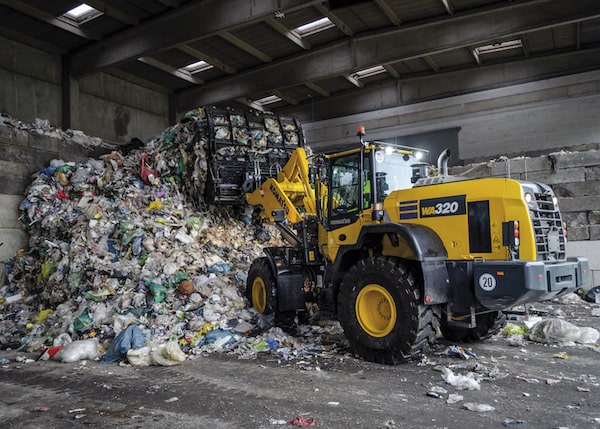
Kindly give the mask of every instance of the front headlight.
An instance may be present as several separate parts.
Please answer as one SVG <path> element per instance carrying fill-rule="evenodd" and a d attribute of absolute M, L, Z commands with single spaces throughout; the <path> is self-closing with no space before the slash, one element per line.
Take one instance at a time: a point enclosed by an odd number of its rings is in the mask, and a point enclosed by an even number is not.
<path fill-rule="evenodd" d="M 524 195 L 524 198 L 526 203 L 531 209 L 535 209 L 537 207 L 534 195 L 532 193 L 528 192 L 527 191 Z"/>

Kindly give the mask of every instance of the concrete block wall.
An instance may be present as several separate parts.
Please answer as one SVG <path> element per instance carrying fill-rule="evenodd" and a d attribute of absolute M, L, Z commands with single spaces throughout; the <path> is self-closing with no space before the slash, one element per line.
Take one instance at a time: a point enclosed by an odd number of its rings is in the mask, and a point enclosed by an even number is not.
<path fill-rule="evenodd" d="M 19 213 L 18 207 L 24 199 L 26 187 L 31 183 L 33 174 L 48 165 L 52 159 L 62 159 L 66 161 L 85 162 L 90 158 L 96 158 L 108 150 L 101 147 L 89 149 L 77 144 L 68 142 L 45 135 L 30 132 L 27 130 L 4 126 L 0 126 L 0 244 L 0 261 L 6 260 L 14 256 L 15 252 L 20 248 L 26 247 L 28 238 L 18 219 Z"/>
<path fill-rule="evenodd" d="M 166 91 L 151 87 L 126 75 L 115 76 L 104 73 L 98 73 L 70 83 L 70 128 L 84 131 L 87 135 L 101 138 L 105 143 L 114 144 L 125 143 L 136 137 L 144 141 L 162 133 L 168 126 L 169 95 Z M 23 193 L 31 181 L 31 175 L 48 164 L 53 159 L 63 159 L 69 161 L 85 161 L 89 157 L 98 157 L 98 150 L 88 150 L 81 146 L 21 129 L 0 126 L 0 244 L 0 261 L 12 258 L 18 249 L 27 245 L 27 238 L 18 221 L 18 207 L 24 197 Z M 32 123 L 37 118 L 48 120 L 52 125 L 67 129 L 61 122 L 63 117 L 62 59 L 60 55 L 45 52 L 0 36 L 0 112 L 25 123 Z"/>
<path fill-rule="evenodd" d="M 593 286 L 600 285 L 600 150 L 589 150 L 576 152 L 560 151 L 537 157 L 504 158 L 491 161 L 450 168 L 450 174 L 475 178 L 490 177 L 508 177 L 518 180 L 541 182 L 550 185 L 559 199 L 559 207 L 564 221 L 567 225 L 568 237 L 567 256 L 583 256 L 589 259 L 593 277 Z"/>
<path fill-rule="evenodd" d="M 135 136 L 144 141 L 160 133 L 168 127 L 169 95 L 166 91 L 157 89 L 125 76 L 115 76 L 104 73 L 98 73 L 76 81 L 72 80 L 70 86 L 70 99 L 71 111 L 69 127 L 113 143 L 125 143 Z M 66 129 L 62 121 L 62 59 L 60 55 L 48 53 L 0 36 L 0 84 L 0 113 L 8 113 L 11 117 L 26 122 L 32 122 L 37 118 L 49 120 L 51 124 Z"/>
<path fill-rule="evenodd" d="M 600 148 L 600 70 L 514 85 L 418 103 L 408 103 L 391 108 L 303 124 L 307 140 L 314 150 L 325 150 L 328 146 L 343 147 L 357 147 L 356 129 L 359 124 L 366 127 L 368 141 L 390 139 L 452 128 L 459 128 L 458 152 L 452 154 L 452 162 L 481 162 L 501 156 L 539 155 L 562 149 L 576 150 Z"/>

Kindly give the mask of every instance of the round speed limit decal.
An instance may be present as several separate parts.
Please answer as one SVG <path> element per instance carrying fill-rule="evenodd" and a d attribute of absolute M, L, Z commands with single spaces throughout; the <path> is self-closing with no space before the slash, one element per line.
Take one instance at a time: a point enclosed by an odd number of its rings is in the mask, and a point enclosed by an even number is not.
<path fill-rule="evenodd" d="M 488 273 L 483 273 L 479 278 L 479 286 L 485 291 L 489 292 L 495 289 L 496 285 L 496 280 L 494 276 Z"/>

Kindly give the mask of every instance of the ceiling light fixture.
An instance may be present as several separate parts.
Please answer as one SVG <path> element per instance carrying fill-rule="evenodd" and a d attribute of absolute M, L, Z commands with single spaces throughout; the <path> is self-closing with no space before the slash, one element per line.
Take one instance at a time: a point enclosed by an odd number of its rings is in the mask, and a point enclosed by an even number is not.
<path fill-rule="evenodd" d="M 494 43 L 474 48 L 478 55 L 482 55 L 509 50 L 516 49 L 522 49 L 522 43 L 521 39 L 516 39 L 500 42 Z"/>
<path fill-rule="evenodd" d="M 82 3 L 77 6 L 71 9 L 61 16 L 65 18 L 78 24 L 85 22 L 102 15 L 102 12 L 92 7 L 85 3 Z"/>
<path fill-rule="evenodd" d="M 204 71 L 213 68 L 214 66 L 206 62 L 206 61 L 201 60 L 196 62 L 187 65 L 183 67 L 183 71 L 184 70 L 192 74 Z"/>
<path fill-rule="evenodd" d="M 336 26 L 329 18 L 325 17 L 320 19 L 319 19 L 300 26 L 293 30 L 301 36 L 305 37 L 325 30 Z"/>
<path fill-rule="evenodd" d="M 379 66 L 376 66 L 365 69 L 352 73 L 352 77 L 356 79 L 360 79 L 373 76 L 379 74 L 386 72 L 386 69 L 381 65 L 377 65 Z"/>
<path fill-rule="evenodd" d="M 255 101 L 261 105 L 263 105 L 272 104 L 282 100 L 281 98 L 275 95 L 269 95 L 271 96 L 264 97 L 258 100 Z"/>

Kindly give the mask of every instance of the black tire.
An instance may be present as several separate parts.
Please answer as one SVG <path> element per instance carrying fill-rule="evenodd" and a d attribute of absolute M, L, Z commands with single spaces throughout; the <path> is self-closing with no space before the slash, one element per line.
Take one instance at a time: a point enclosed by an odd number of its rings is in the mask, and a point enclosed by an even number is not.
<path fill-rule="evenodd" d="M 338 317 L 345 334 L 355 352 L 365 360 L 386 364 L 395 364 L 413 358 L 430 349 L 435 341 L 436 331 L 439 321 L 439 307 L 420 305 L 420 295 L 416 272 L 408 265 L 395 258 L 388 258 L 380 256 L 361 260 L 350 269 L 343 278 L 338 297 Z"/>
<path fill-rule="evenodd" d="M 441 331 L 445 339 L 452 342 L 478 342 L 488 339 L 497 334 L 503 329 L 506 324 L 506 315 L 500 311 L 495 311 L 476 315 L 477 326 L 474 328 L 466 328 L 453 326 L 448 324 L 445 311 L 441 320 Z"/>
<path fill-rule="evenodd" d="M 267 257 L 261 257 L 252 262 L 247 279 L 246 294 L 251 306 L 260 313 L 267 315 L 273 313 L 277 307 L 276 290 L 275 279 Z"/>

